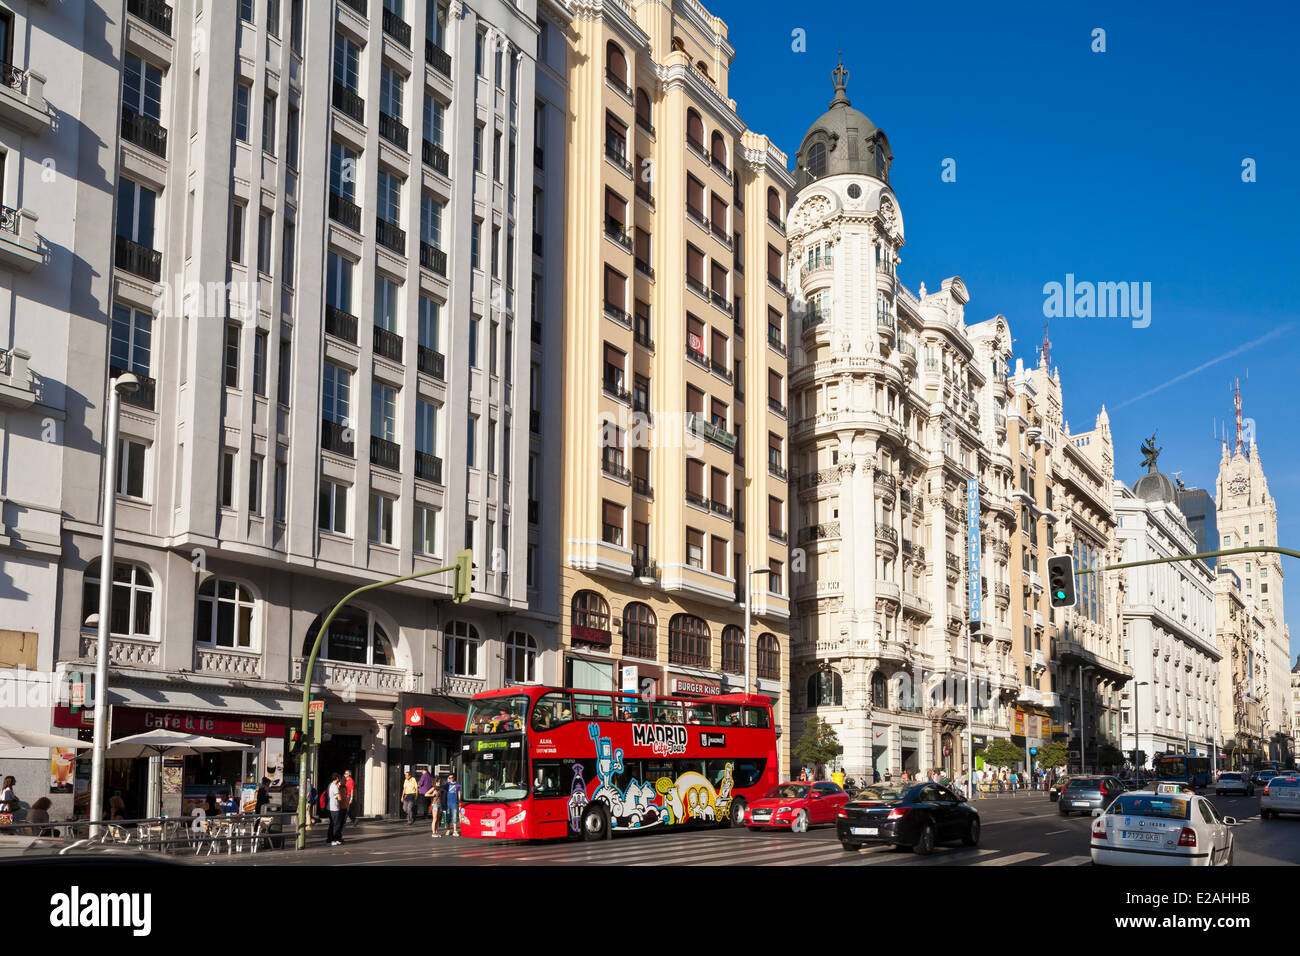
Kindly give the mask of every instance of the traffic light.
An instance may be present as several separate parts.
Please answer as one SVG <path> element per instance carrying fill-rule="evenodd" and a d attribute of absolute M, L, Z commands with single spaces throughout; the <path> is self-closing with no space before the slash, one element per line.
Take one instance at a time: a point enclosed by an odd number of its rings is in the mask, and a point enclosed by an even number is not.
<path fill-rule="evenodd" d="M 294 728 L 290 728 L 289 733 L 288 750 L 292 753 L 303 743 L 303 736 L 301 730 Z"/>
<path fill-rule="evenodd" d="M 1048 558 L 1047 564 L 1050 606 L 1054 608 L 1063 608 L 1072 607 L 1076 605 L 1075 575 L 1073 558 L 1069 555 L 1057 555 Z"/>
<path fill-rule="evenodd" d="M 464 603 L 469 600 L 472 593 L 473 553 L 471 549 L 465 549 L 458 552 L 456 556 L 452 596 L 454 603 Z"/>

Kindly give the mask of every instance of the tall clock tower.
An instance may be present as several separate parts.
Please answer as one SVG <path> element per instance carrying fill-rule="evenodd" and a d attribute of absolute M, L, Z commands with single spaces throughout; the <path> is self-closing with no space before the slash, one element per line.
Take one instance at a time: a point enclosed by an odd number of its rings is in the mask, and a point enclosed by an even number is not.
<path fill-rule="evenodd" d="M 1261 664 L 1255 692 L 1260 704 L 1266 751 L 1256 759 L 1287 759 L 1287 755 L 1277 751 L 1280 744 L 1268 741 L 1280 733 L 1290 737 L 1289 676 L 1289 631 L 1285 623 L 1283 565 L 1278 554 L 1243 554 L 1221 558 L 1219 568 L 1233 571 L 1240 579 L 1242 597 L 1257 609 L 1264 624 L 1259 647 L 1255 649 L 1256 662 Z M 1239 389 L 1236 396 L 1238 429 L 1234 450 L 1224 442 L 1216 485 L 1217 521 L 1222 549 L 1260 545 L 1277 546 L 1277 511 L 1275 499 L 1271 496 L 1253 434 L 1247 439 L 1241 426 Z"/>

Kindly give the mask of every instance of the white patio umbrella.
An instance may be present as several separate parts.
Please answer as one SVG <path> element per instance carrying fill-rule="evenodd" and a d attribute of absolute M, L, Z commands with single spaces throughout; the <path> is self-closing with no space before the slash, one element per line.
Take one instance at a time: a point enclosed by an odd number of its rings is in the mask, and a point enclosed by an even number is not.
<path fill-rule="evenodd" d="M 57 747 L 75 749 L 90 749 L 93 745 L 89 742 L 83 742 L 73 737 L 68 737 L 40 731 L 15 728 L 0 727 L 0 751 L 24 748 L 49 749 Z"/>
<path fill-rule="evenodd" d="M 125 737 L 112 742 L 104 755 L 110 759 L 197 755 L 203 753 L 248 750 L 254 750 L 253 745 L 240 743 L 236 741 L 169 730 L 160 729 Z M 160 760 L 158 797 L 161 802 L 162 788 L 162 765 Z"/>

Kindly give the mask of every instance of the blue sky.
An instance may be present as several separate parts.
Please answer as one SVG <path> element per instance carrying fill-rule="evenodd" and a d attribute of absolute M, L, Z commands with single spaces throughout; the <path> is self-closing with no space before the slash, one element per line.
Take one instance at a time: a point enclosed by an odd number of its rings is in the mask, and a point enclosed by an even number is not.
<path fill-rule="evenodd" d="M 1294 68 L 1300 6 L 1257 4 L 1247 9 L 1199 4 L 1149 4 L 1157 10 L 1134 10 L 1131 4 L 873 4 L 825 2 L 804 7 L 765 0 L 713 0 L 705 6 L 728 23 L 736 55 L 729 87 L 749 128 L 769 135 L 791 158 L 807 128 L 829 105 L 837 51 L 843 49 L 850 100 L 888 134 L 895 156 L 891 178 L 908 230 L 899 274 L 912 290 L 960 274 L 971 292 L 968 322 L 1003 313 L 1012 325 L 1016 356 L 1032 362 L 1043 335 L 1044 284 L 1073 273 L 1078 280 L 1151 282 L 1151 325 L 1135 329 L 1127 318 L 1053 318 L 1053 363 L 1061 369 L 1067 418 L 1075 431 L 1087 430 L 1103 402 L 1111 413 L 1118 477 L 1131 484 L 1141 475 L 1139 442 L 1157 428 L 1161 468 L 1213 493 L 1220 452 L 1214 422 L 1232 424 L 1231 379 L 1241 378 L 1245 416 L 1254 418 L 1261 459 L 1279 508 L 1279 545 L 1300 548 L 1300 447 L 1292 427 L 1300 369 L 1300 322 L 1293 283 L 1300 260 L 1300 180 Z M 1292 631 L 1292 664 L 1300 647 L 1300 561 L 1285 558 L 1287 619 Z M 1144 398 L 1142 393 L 1217 359 L 1223 359 Z M 956 182 L 941 181 L 943 161 L 956 159 Z M 1105 29 L 1106 52 L 1092 52 L 1094 28 Z M 1241 181 L 1245 158 L 1255 160 L 1257 182 Z M 795 29 L 805 30 L 807 52 L 792 50 Z"/>

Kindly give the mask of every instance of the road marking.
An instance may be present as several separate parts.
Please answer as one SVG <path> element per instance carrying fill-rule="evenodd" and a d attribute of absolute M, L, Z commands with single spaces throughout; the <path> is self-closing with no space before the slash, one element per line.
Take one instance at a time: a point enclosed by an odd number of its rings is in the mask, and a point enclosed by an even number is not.
<path fill-rule="evenodd" d="M 1073 856 L 1065 858 L 1046 862 L 1041 865 L 1046 866 L 1078 866 L 1087 864 L 1091 862 L 1091 856 Z"/>
<path fill-rule="evenodd" d="M 983 866 L 1004 866 L 1022 862 L 1046 856 L 1046 853 L 1030 851 L 1014 854 L 1007 856 L 978 862 L 972 865 Z"/>
<path fill-rule="evenodd" d="M 1056 835 L 1058 834 L 1070 832 L 1068 829 L 1062 829 L 1060 830 L 1050 831 L 1042 835 L 1047 836 Z"/>

